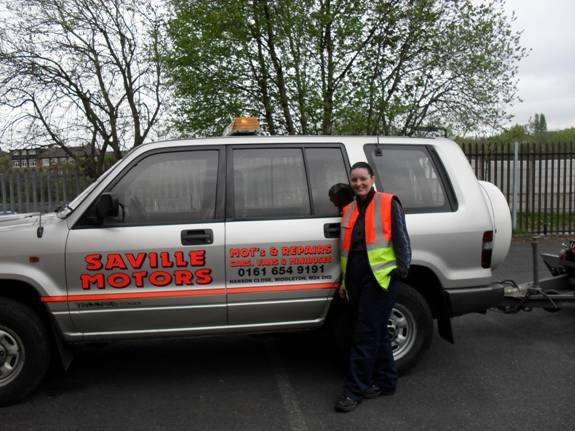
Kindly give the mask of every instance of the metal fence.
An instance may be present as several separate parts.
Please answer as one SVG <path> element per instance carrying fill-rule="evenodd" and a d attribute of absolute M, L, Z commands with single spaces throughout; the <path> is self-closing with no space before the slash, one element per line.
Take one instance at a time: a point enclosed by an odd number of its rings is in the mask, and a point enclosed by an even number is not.
<path fill-rule="evenodd" d="M 572 142 L 561 143 L 523 143 L 490 145 L 478 143 L 463 144 L 462 147 L 471 165 L 479 179 L 491 182 L 498 186 L 506 197 L 512 211 L 515 232 L 554 234 L 566 234 L 573 233 L 575 229 L 574 169 L 575 148 Z"/>
<path fill-rule="evenodd" d="M 0 213 L 13 212 L 23 213 L 30 212 L 48 212 L 53 211 L 62 204 L 71 200 L 81 192 L 91 181 L 87 176 L 76 171 L 50 171 L 31 169 L 16 169 L 0 174 Z"/>

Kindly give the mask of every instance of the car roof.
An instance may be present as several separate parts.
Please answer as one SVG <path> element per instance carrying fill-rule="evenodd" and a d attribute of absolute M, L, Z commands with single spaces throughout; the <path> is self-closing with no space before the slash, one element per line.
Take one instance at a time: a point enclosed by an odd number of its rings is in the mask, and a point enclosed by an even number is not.
<path fill-rule="evenodd" d="M 206 137 L 198 138 L 187 138 L 152 142 L 140 145 L 148 150 L 152 148 L 159 148 L 198 145 L 241 145 L 266 144 L 305 143 L 315 144 L 322 143 L 344 143 L 353 145 L 378 144 L 384 145 L 397 144 L 403 144 L 422 145 L 446 141 L 453 142 L 443 138 L 401 137 L 353 136 L 296 135 L 276 135 L 272 136 L 248 135 L 242 135 L 240 136 Z"/>

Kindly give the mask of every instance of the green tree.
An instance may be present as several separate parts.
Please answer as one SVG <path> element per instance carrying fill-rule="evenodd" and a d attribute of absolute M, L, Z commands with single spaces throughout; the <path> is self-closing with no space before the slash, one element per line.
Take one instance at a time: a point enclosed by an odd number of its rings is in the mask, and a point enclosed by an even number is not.
<path fill-rule="evenodd" d="M 500 143 L 527 142 L 531 142 L 533 139 L 528 133 L 527 126 L 517 124 L 505 130 L 499 135 L 491 139 L 494 141 Z"/>
<path fill-rule="evenodd" d="M 545 115 L 541 113 L 540 115 L 539 122 L 539 126 L 538 128 L 540 132 L 547 132 L 547 124 L 546 120 Z"/>
<path fill-rule="evenodd" d="M 516 100 L 516 80 L 517 64 L 527 53 L 519 44 L 519 35 L 511 30 L 511 18 L 504 13 L 502 0 L 479 3 L 472 0 L 378 0 L 222 0 L 215 2 L 204 0 L 171 0 L 173 14 L 168 31 L 171 43 L 166 53 L 166 62 L 175 90 L 178 112 L 176 124 L 181 131 L 194 134 L 219 134 L 233 115 L 250 114 L 262 117 L 269 133 L 310 134 L 356 133 L 413 134 L 420 126 L 441 125 L 460 132 L 487 125 L 498 126 L 509 118 L 500 108 Z"/>
<path fill-rule="evenodd" d="M 536 134 L 540 134 L 546 132 L 547 132 L 547 125 L 545 115 L 542 113 L 537 114 L 537 112 L 529 121 L 529 128 L 532 133 Z"/>

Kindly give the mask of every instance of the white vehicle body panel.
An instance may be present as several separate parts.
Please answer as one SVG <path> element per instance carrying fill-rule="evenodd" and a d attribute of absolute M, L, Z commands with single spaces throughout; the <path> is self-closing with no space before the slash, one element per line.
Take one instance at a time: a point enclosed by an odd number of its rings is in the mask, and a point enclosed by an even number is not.
<path fill-rule="evenodd" d="M 508 251 L 511 232 L 507 204 L 488 183 L 480 185 L 462 151 L 454 142 L 444 139 L 298 136 L 264 137 L 247 136 L 162 142 L 143 145 L 133 150 L 71 204 L 72 208 L 65 219 L 52 214 L 42 216 L 43 235 L 37 236 L 38 216 L 20 215 L 0 220 L 0 279 L 15 280 L 32 285 L 54 316 L 63 335 L 70 340 L 101 339 L 171 334 L 217 333 L 315 327 L 324 320 L 339 280 L 338 240 L 324 236 L 324 225 L 339 222 L 339 217 L 304 217 L 281 220 L 222 220 L 212 223 L 172 224 L 153 226 L 99 227 L 77 230 L 76 224 L 94 201 L 138 157 L 156 151 L 201 146 L 219 147 L 249 145 L 302 145 L 343 144 L 350 164 L 366 160 L 365 145 L 385 145 L 425 146 L 436 153 L 447 178 L 456 203 L 453 211 L 418 213 L 408 213 L 406 219 L 413 250 L 412 265 L 423 267 L 433 272 L 444 290 L 466 292 L 490 285 L 491 268 L 481 268 L 482 238 L 485 231 L 495 231 L 493 265 L 502 262 Z M 104 260 L 110 254 L 166 252 L 173 258 L 176 252 L 188 252 L 195 249 L 204 250 L 212 278 L 209 285 L 178 286 L 173 283 L 158 287 L 143 279 L 138 288 L 133 281 L 127 286 L 98 288 L 96 284 L 82 285 L 82 274 L 98 272 L 87 270 L 87 255 L 101 254 Z M 241 278 L 232 257 L 232 249 L 257 248 L 266 252 L 259 258 L 269 258 L 271 247 L 324 246 L 331 246 L 328 262 L 315 274 L 309 264 L 303 265 L 306 277 L 299 281 L 294 273 L 283 281 L 278 274 L 244 272 Z M 200 246 L 183 246 L 179 235 L 186 230 L 209 230 L 213 232 L 213 244 Z M 118 270 L 134 278 L 134 272 L 145 271 L 149 274 L 157 270 L 147 261 L 140 268 L 102 268 L 105 279 Z M 297 272 L 299 264 L 281 265 L 281 252 L 279 263 L 255 265 L 262 268 L 291 267 Z M 202 292 L 186 295 L 162 295 L 168 290 Z M 30 263 L 30 256 L 38 257 L 38 262 Z"/>

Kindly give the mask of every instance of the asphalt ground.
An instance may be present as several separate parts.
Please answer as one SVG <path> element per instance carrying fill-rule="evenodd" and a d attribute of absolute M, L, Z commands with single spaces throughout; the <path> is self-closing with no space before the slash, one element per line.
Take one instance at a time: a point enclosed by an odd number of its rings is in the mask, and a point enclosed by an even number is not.
<path fill-rule="evenodd" d="M 334 412 L 333 407 L 341 389 L 342 369 L 326 337 L 317 332 L 258 336 L 244 336 L 120 343 L 103 347 L 82 347 L 67 374 L 52 374 L 31 398 L 17 405 L 0 408 L 0 430 L 287 430 L 291 431 L 334 430 L 575 430 L 575 308 L 566 308 L 556 314 L 540 310 L 512 315 L 491 311 L 484 315 L 468 315 L 452 320 L 456 341 L 452 346 L 435 335 L 432 346 L 420 363 L 400 379 L 398 391 L 394 396 L 364 401 L 354 412 L 343 414 Z M 532 279 L 530 240 L 515 240 L 507 260 L 495 273 L 495 280 L 511 278 L 521 282 Z M 542 240 L 540 251 L 558 252 L 561 239 Z M 541 275 L 546 275 L 541 263 Z"/>

